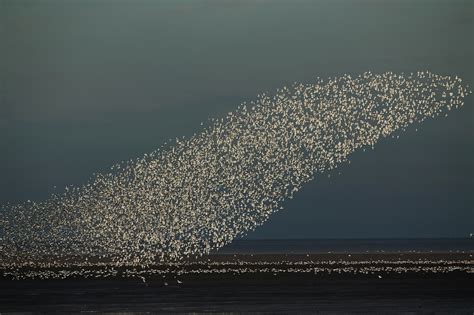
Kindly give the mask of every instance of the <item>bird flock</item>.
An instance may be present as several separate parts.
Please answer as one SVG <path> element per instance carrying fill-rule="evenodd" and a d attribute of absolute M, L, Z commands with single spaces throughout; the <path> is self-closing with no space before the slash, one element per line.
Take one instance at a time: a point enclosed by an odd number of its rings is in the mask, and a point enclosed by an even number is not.
<path fill-rule="evenodd" d="M 381 139 L 405 130 L 409 125 L 442 115 L 463 105 L 464 98 L 471 92 L 459 77 L 439 75 L 426 71 L 407 74 L 387 72 L 380 74 L 366 72 L 357 76 L 345 75 L 324 80 L 319 78 L 312 84 L 295 83 L 289 87 L 282 87 L 272 94 L 260 94 L 254 101 L 242 104 L 223 118 L 209 120 L 199 132 L 188 138 L 178 138 L 143 157 L 114 165 L 107 173 L 95 174 L 87 184 L 79 187 L 67 187 L 63 193 L 53 195 L 47 200 L 4 205 L 0 211 L 0 266 L 71 266 L 79 261 L 117 266 L 148 266 L 158 263 L 172 263 L 188 257 L 198 257 L 220 248 L 260 226 L 306 183 L 346 162 L 352 152 L 360 148 L 372 147 Z"/>

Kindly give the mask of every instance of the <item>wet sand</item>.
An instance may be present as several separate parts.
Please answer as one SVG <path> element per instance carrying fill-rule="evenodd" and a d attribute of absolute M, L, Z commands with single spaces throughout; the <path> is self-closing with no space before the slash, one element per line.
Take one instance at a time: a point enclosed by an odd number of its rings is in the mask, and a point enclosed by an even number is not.
<path fill-rule="evenodd" d="M 474 272 L 474 253 L 470 252 L 435 253 L 421 253 L 410 252 L 406 253 L 328 253 L 306 254 L 218 254 L 183 260 L 178 263 L 157 264 L 143 268 L 132 266 L 115 266 L 109 261 L 99 260 L 92 257 L 85 259 L 63 261 L 54 259 L 54 264 L 47 261 L 34 267 L 17 265 L 9 268 L 0 265 L 0 272 L 4 279 L 41 278 L 59 278 L 82 277 L 106 278 L 115 277 L 152 277 L 157 275 L 182 274 L 215 274 L 276 273 L 313 273 L 318 275 L 336 273 L 362 274 L 395 273 L 399 274 L 423 272 L 430 273 L 447 273 L 456 271 L 470 273 Z"/>
<path fill-rule="evenodd" d="M 59 312 L 248 312 L 382 312 L 392 314 L 403 312 L 426 312 L 472 314 L 474 310 L 474 261 L 471 253 L 417 253 L 339 254 L 329 253 L 306 255 L 214 255 L 173 266 L 154 266 L 148 269 L 116 268 L 114 274 L 103 274 L 103 268 L 93 267 L 80 267 L 87 273 L 62 279 L 34 279 L 12 280 L 7 276 L 0 280 L 0 312 L 54 311 Z M 49 272 L 60 272 L 66 269 L 58 269 Z"/>
<path fill-rule="evenodd" d="M 413 312 L 428 312 L 470 314 L 474 311 L 474 275 L 460 274 L 405 275 L 401 277 L 385 276 L 381 279 L 376 277 L 341 275 L 321 276 L 294 273 L 275 276 L 267 274 L 237 275 L 183 275 L 179 279 L 182 283 L 178 284 L 176 278 L 150 279 L 146 284 L 137 279 L 86 279 L 0 281 L 0 308 L 2 312 L 18 311 L 23 312 L 121 312 L 295 312 L 380 312 L 390 313 Z"/>

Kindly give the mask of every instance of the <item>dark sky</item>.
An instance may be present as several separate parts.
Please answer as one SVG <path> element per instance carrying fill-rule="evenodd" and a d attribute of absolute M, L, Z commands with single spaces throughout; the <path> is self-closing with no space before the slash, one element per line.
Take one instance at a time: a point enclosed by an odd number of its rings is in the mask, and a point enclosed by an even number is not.
<path fill-rule="evenodd" d="M 244 101 L 252 100 L 259 92 L 270 91 L 294 81 L 313 82 L 317 76 L 326 77 L 346 73 L 430 70 L 437 73 L 458 75 L 474 86 L 474 1 L 378 1 L 374 0 L 268 1 L 146 1 L 142 0 L 46 1 L 1 0 L 0 5 L 0 203 L 46 199 L 57 185 L 59 191 L 67 184 L 81 185 L 95 172 L 106 169 L 113 163 L 136 157 L 153 150 L 169 138 L 190 135 L 200 130 L 200 122 L 210 117 L 221 117 Z M 397 140 L 387 139 L 380 142 L 374 151 L 354 153 L 351 164 L 341 167 L 342 175 L 330 178 L 322 177 L 307 185 L 260 229 L 251 234 L 250 238 L 356 238 L 379 237 L 459 237 L 474 231 L 474 105 L 472 94 L 463 108 L 443 118 L 428 121 L 416 132 L 411 128 Z"/>

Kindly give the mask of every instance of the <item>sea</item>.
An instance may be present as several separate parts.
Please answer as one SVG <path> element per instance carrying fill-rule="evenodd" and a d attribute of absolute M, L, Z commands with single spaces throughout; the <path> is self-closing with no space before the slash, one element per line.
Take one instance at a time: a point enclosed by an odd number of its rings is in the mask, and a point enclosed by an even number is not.
<path fill-rule="evenodd" d="M 400 239 L 286 239 L 236 240 L 227 246 L 219 250 L 216 254 L 306 254 L 329 253 L 397 253 L 401 252 L 430 253 L 449 253 L 470 252 L 474 252 L 474 238 L 428 238 L 416 239 L 402 238 Z"/>

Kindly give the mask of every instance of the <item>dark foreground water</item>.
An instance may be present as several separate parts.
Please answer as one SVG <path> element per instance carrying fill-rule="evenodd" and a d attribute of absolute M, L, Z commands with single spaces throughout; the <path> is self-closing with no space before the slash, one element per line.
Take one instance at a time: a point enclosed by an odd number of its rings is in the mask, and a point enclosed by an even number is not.
<path fill-rule="evenodd" d="M 364 312 L 396 314 L 409 313 L 472 314 L 474 310 L 474 277 L 461 274 L 422 276 L 417 275 L 383 278 L 371 277 L 341 276 L 321 277 L 303 274 L 269 275 L 260 274 L 254 275 L 185 276 L 180 278 L 181 284 L 169 278 L 167 287 L 162 281 L 151 280 L 146 284 L 134 279 L 85 279 L 0 282 L 0 309 L 4 312 L 29 312 L 33 311 L 66 313 L 83 312 L 269 312 L 359 313 Z"/>

